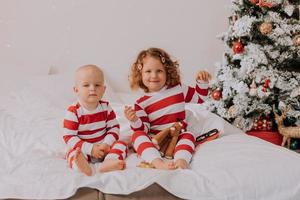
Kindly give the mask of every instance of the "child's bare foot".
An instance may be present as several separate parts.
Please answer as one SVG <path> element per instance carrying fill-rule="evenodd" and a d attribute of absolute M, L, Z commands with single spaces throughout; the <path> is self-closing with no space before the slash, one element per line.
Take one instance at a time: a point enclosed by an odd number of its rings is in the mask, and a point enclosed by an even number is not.
<path fill-rule="evenodd" d="M 157 158 L 153 160 L 151 164 L 157 169 L 161 169 L 172 170 L 176 168 L 174 162 L 166 162 L 161 159 L 161 158 Z"/>
<path fill-rule="evenodd" d="M 126 165 L 125 161 L 121 160 L 111 160 L 107 159 L 109 160 L 104 160 L 102 164 L 100 166 L 99 171 L 102 172 L 106 172 L 118 170 L 122 170 L 125 169 Z"/>
<path fill-rule="evenodd" d="M 79 147 L 78 149 L 77 147 L 75 157 L 74 159 L 75 163 L 80 171 L 86 175 L 89 176 L 93 175 L 92 174 L 92 169 L 89 164 L 88 162 L 82 153 Z"/>
<path fill-rule="evenodd" d="M 189 165 L 186 160 L 183 159 L 179 159 L 175 161 L 175 164 L 176 168 L 186 169 L 190 166 Z"/>

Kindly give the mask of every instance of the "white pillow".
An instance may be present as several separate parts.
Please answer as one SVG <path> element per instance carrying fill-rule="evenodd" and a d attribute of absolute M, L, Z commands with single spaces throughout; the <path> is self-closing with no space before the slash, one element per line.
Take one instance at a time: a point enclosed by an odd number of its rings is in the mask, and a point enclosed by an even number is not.
<path fill-rule="evenodd" d="M 226 121 L 224 119 L 209 111 L 202 105 L 201 104 L 187 103 L 185 107 L 186 107 L 186 119 L 188 123 L 188 131 L 191 131 L 196 137 L 209 131 L 213 129 L 218 129 L 221 135 L 241 134 L 244 132 L 239 129 L 233 126 Z"/>
<path fill-rule="evenodd" d="M 1 71 L 0 76 L 0 89 L 1 93 L 0 98 L 0 104 L 7 96 L 7 95 L 13 91 L 20 90 L 24 88 L 32 77 L 39 76 L 43 76 L 48 74 L 49 68 L 45 66 L 38 66 L 30 65 L 30 67 L 18 66 L 10 65 L 6 65 L 4 66 L 0 66 Z"/>
<path fill-rule="evenodd" d="M 73 91 L 74 81 L 74 74 L 70 73 L 65 73 L 63 74 L 56 74 L 44 76 L 39 76 L 31 79 L 27 87 L 30 87 L 30 89 L 39 90 L 39 93 L 48 99 L 53 103 L 59 106 L 64 107 L 65 107 L 74 102 L 77 98 Z M 118 95 L 114 91 L 111 87 L 108 80 L 106 80 L 106 89 L 105 93 L 103 97 L 103 100 L 109 101 L 111 103 L 122 103 L 122 102 Z"/>

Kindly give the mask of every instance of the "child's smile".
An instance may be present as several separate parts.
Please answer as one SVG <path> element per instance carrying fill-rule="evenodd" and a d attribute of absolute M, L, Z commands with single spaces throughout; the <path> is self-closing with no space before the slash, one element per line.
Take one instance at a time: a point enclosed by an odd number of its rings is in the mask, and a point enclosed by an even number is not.
<path fill-rule="evenodd" d="M 142 73 L 142 80 L 144 85 L 148 88 L 149 92 L 156 92 L 160 90 L 165 86 L 166 82 L 166 73 L 164 65 L 161 62 L 161 61 L 155 58 L 151 57 L 147 57 L 145 58 L 144 59 Z"/>

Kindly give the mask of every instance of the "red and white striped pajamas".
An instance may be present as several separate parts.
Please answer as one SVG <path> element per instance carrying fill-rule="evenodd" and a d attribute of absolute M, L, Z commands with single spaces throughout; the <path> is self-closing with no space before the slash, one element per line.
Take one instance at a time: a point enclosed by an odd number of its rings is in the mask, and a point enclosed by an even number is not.
<path fill-rule="evenodd" d="M 207 98 L 208 92 L 208 83 L 197 83 L 195 88 L 182 85 L 178 85 L 171 87 L 166 86 L 159 91 L 154 93 L 146 93 L 144 96 L 137 100 L 134 107 L 138 118 L 137 122 L 131 122 L 131 127 L 134 132 L 132 138 L 133 147 L 143 160 L 150 162 L 157 158 L 162 158 L 159 152 L 151 141 L 150 136 L 164 129 L 172 126 L 176 121 L 183 121 L 185 130 L 187 125 L 185 121 L 185 103 L 187 102 L 202 103 Z M 174 152 L 174 160 L 185 159 L 189 164 L 195 147 L 195 138 L 192 132 L 183 132 L 179 135 L 179 139 Z"/>
<path fill-rule="evenodd" d="M 111 148 L 110 152 L 106 155 L 105 159 L 115 159 L 124 160 L 127 155 L 127 146 L 123 141 L 118 141 L 119 137 L 119 131 L 120 127 L 115 114 L 108 102 L 103 101 L 99 101 L 97 108 L 93 111 L 89 111 L 82 106 L 78 102 L 70 106 L 67 111 L 64 120 L 64 133 L 63 137 L 64 141 L 67 145 L 68 149 L 66 157 L 68 163 L 71 168 L 74 164 L 74 156 L 76 152 L 76 148 L 79 147 L 89 162 L 98 161 L 98 160 L 91 157 L 91 152 L 94 144 L 107 143 Z"/>

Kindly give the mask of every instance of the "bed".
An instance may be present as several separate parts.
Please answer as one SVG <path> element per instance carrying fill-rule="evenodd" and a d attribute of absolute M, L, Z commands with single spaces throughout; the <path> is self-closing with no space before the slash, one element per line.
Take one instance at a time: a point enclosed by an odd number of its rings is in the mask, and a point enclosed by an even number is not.
<path fill-rule="evenodd" d="M 217 116 L 207 111 L 199 105 L 193 104 L 187 104 L 187 117 L 193 131 L 198 135 L 214 128 L 220 129 L 221 134 L 218 139 L 197 146 L 190 168 L 186 170 L 179 169 L 172 171 L 139 168 L 135 166 L 142 160 L 131 150 L 126 162 L 127 166 L 126 170 L 99 174 L 89 177 L 69 169 L 64 159 L 65 146 L 61 137 L 62 128 L 61 127 L 65 109 L 68 104 L 76 99 L 72 94 L 72 76 L 60 74 L 35 77 L 23 84 L 21 88 L 10 92 L 10 94 L 0 99 L 0 150 L 1 154 L 0 183 L 0 199 L 10 198 L 21 199 L 141 199 L 196 199 L 200 200 L 257 199 L 265 200 L 300 199 L 300 155 L 287 149 L 247 135 L 240 130 L 232 126 Z M 107 81 L 107 91 L 104 98 L 110 101 L 116 113 L 121 126 L 121 138 L 128 141 L 130 136 L 130 127 L 123 115 L 123 109 L 124 105 L 132 104 L 135 94 L 117 93 Z"/>

